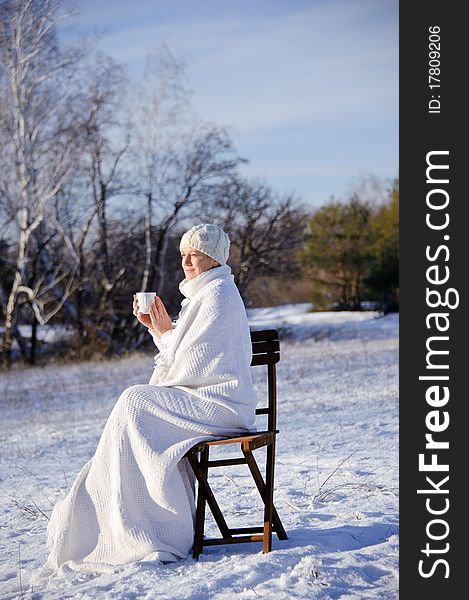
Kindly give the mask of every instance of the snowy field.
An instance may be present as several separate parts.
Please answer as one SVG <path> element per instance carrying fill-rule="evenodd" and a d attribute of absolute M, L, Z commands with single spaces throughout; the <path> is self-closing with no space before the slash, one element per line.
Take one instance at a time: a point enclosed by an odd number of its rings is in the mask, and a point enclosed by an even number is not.
<path fill-rule="evenodd" d="M 153 361 L 151 353 L 120 360 L 17 370 L 0 374 L 0 595 L 1 599 L 149 599 L 157 598 L 199 600 L 261 599 L 354 599 L 398 597 L 398 315 L 379 317 L 376 312 L 307 313 L 308 304 L 248 311 L 253 328 L 278 327 L 282 334 L 281 361 L 278 366 L 278 437 L 274 502 L 289 536 L 287 542 L 273 538 L 273 552 L 264 556 L 259 543 L 205 548 L 198 562 L 190 558 L 171 565 L 131 565 L 116 573 L 97 576 L 70 572 L 55 574 L 44 571 L 47 518 L 56 500 L 65 494 L 82 465 L 92 456 L 108 414 L 123 388 L 149 381 Z M 215 469 L 212 484 L 230 526 L 262 524 L 261 505 L 245 466 L 235 466 L 225 473 Z M 260 397 L 265 393 L 264 368 L 252 369 Z M 216 528 L 209 520 L 205 534 L 216 535 Z"/>

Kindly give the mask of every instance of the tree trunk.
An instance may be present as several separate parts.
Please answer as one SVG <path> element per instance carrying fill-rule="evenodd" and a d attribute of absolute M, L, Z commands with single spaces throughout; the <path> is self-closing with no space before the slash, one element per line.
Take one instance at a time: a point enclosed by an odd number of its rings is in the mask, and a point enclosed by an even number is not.
<path fill-rule="evenodd" d="M 33 311 L 33 320 L 31 326 L 31 335 L 30 350 L 29 363 L 34 366 L 36 363 L 37 337 L 38 321 Z"/>
<path fill-rule="evenodd" d="M 98 215 L 98 219 L 101 232 L 101 245 L 100 250 L 101 254 L 100 258 L 106 284 L 109 284 L 111 279 L 111 272 L 109 254 L 108 246 L 107 223 L 106 206 L 107 190 L 105 184 L 100 183 L 100 194 Z"/>
<path fill-rule="evenodd" d="M 142 293 L 146 291 L 149 282 L 152 254 L 151 228 L 152 220 L 152 194 L 150 191 L 147 195 L 147 212 L 145 216 L 145 221 L 144 225 L 145 231 L 145 262 L 142 280 L 141 289 Z"/>
<path fill-rule="evenodd" d="M 85 341 L 85 331 L 83 319 L 83 303 L 82 299 L 83 293 L 81 289 L 77 289 L 75 295 L 76 318 L 75 320 L 76 326 L 76 330 L 78 334 L 79 339 L 80 347 L 82 347 Z"/>
<path fill-rule="evenodd" d="M 18 254 L 16 262 L 16 269 L 5 312 L 5 326 L 2 344 L 2 363 L 5 368 L 11 368 L 11 352 L 13 340 L 13 331 L 16 325 L 17 311 L 17 301 L 18 289 L 23 282 L 26 259 L 26 249 L 30 234 L 27 228 L 28 214 L 27 209 L 23 207 L 21 217 L 21 224 L 20 237 L 18 247 Z"/>
<path fill-rule="evenodd" d="M 77 270 L 77 278 L 80 284 L 75 294 L 75 302 L 76 316 L 75 323 L 79 338 L 80 350 L 85 343 L 86 333 L 85 324 L 88 323 L 88 319 L 85 315 L 84 294 L 83 286 L 86 275 L 86 267 L 84 247 L 92 222 L 98 210 L 98 206 L 95 206 L 83 229 L 77 248 L 78 263 Z"/>
<path fill-rule="evenodd" d="M 107 220 L 106 208 L 107 192 L 106 184 L 100 181 L 100 191 L 98 215 L 98 221 L 100 229 L 100 254 L 99 261 L 102 273 L 101 280 L 102 291 L 96 317 L 96 326 L 99 330 L 107 315 L 113 322 L 117 321 L 114 312 L 111 293 L 114 285 L 111 281 L 111 267 L 109 255 L 108 241 Z"/>
<path fill-rule="evenodd" d="M 169 240 L 169 226 L 163 236 L 161 247 L 158 256 L 158 275 L 159 273 L 158 283 L 156 293 L 159 297 L 163 291 L 165 283 L 166 277 L 166 257 Z"/>
<path fill-rule="evenodd" d="M 155 254 L 157 259 L 158 283 L 156 290 L 157 295 L 161 294 L 164 287 L 166 276 L 166 256 L 169 240 L 169 236 L 171 229 L 175 223 L 179 212 L 188 201 L 192 192 L 192 186 L 189 184 L 181 200 L 177 201 L 174 206 L 172 214 L 168 216 L 162 225 L 160 230 L 160 234 Z"/>

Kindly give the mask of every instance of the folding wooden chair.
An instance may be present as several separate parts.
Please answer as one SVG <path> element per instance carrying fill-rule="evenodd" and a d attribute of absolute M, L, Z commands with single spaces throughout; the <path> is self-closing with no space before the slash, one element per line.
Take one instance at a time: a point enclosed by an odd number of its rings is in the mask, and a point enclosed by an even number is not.
<path fill-rule="evenodd" d="M 193 553 L 193 558 L 198 558 L 204 546 L 248 542 L 263 542 L 263 553 L 271 552 L 272 532 L 276 533 L 279 539 L 284 540 L 288 539 L 273 502 L 275 447 L 277 430 L 276 425 L 276 364 L 280 358 L 280 352 L 278 334 L 276 330 L 251 331 L 253 358 L 250 366 L 267 365 L 268 407 L 256 409 L 256 414 L 266 414 L 268 421 L 268 430 L 233 437 L 199 443 L 186 454 L 198 481 L 198 486 Z M 229 528 L 208 482 L 209 468 L 247 464 L 264 504 L 264 525 L 259 527 Z M 222 444 L 239 444 L 243 457 L 215 460 L 209 460 L 209 447 L 218 446 Z M 204 528 L 206 503 L 209 506 L 222 537 L 211 539 L 204 539 Z M 267 446 L 266 455 L 265 482 L 253 454 L 253 450 Z"/>

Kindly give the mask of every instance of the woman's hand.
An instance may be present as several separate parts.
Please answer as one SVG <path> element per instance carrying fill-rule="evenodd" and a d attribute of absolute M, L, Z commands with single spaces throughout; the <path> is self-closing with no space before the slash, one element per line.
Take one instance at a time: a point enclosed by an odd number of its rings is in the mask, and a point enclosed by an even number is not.
<path fill-rule="evenodd" d="M 164 333 L 172 329 L 172 321 L 161 299 L 157 295 L 153 300 L 150 307 L 150 311 L 149 315 L 151 322 L 151 327 L 155 332 L 161 336 Z"/>
<path fill-rule="evenodd" d="M 135 293 L 134 295 L 133 304 L 133 314 L 137 317 L 138 321 L 148 328 L 152 327 L 152 324 L 151 319 L 149 314 L 140 313 L 138 310 L 138 304 Z"/>

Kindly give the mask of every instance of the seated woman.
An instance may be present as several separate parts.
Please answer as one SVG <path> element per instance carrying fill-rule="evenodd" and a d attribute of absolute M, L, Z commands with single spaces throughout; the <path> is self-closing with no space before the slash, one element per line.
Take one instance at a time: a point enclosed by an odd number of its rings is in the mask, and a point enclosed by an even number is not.
<path fill-rule="evenodd" d="M 227 264 L 230 242 L 225 232 L 214 224 L 196 225 L 182 236 L 180 247 L 185 278 L 179 286 L 184 298 L 178 320 L 174 326 L 160 298 L 154 298 L 149 315 L 140 314 L 134 297 L 134 313 L 142 324 L 147 326 L 159 350 L 149 384 L 129 387 L 121 394 L 106 423 L 94 455 L 80 471 L 67 496 L 55 505 L 48 525 L 49 567 L 98 572 L 115 570 L 117 566 L 144 560 L 169 561 L 188 556 L 192 546 L 195 508 L 194 495 L 194 475 L 184 455 L 192 446 L 201 441 L 253 429 L 257 400 L 250 375 L 251 341 L 245 308 Z"/>

